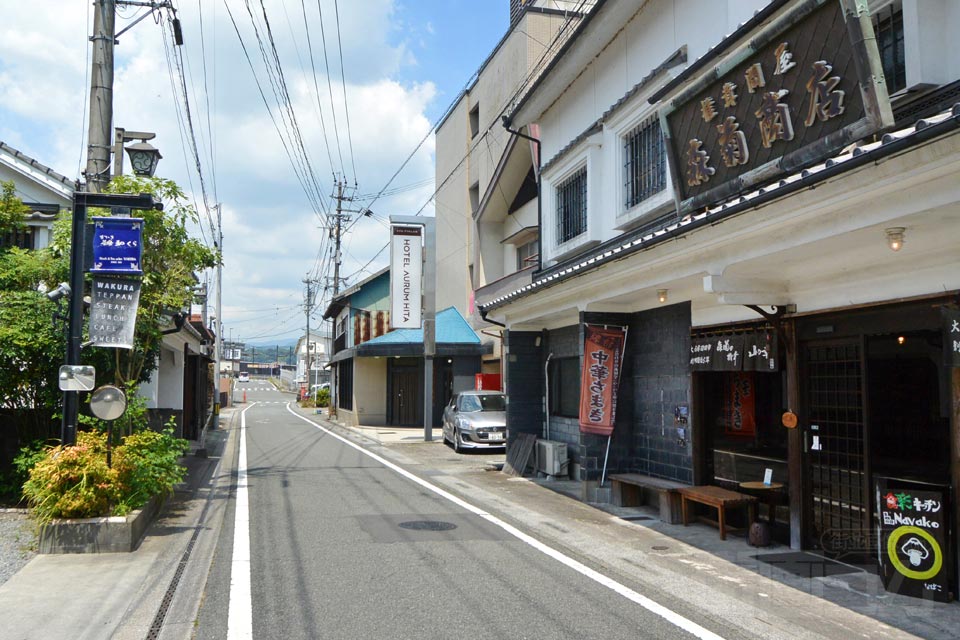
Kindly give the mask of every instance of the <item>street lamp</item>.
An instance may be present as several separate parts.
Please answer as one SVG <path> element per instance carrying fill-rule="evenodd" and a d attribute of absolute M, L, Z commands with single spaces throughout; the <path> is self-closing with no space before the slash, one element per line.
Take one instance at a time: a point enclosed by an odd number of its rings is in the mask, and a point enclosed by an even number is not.
<path fill-rule="evenodd" d="M 123 155 L 124 143 L 136 140 L 141 142 L 125 147 L 130 157 L 133 172 L 139 176 L 153 176 L 162 156 L 157 149 L 145 141 L 155 138 L 156 134 L 151 132 L 126 131 L 118 126 L 115 130 L 115 141 L 113 150 L 114 158 L 114 176 L 123 175 Z"/>

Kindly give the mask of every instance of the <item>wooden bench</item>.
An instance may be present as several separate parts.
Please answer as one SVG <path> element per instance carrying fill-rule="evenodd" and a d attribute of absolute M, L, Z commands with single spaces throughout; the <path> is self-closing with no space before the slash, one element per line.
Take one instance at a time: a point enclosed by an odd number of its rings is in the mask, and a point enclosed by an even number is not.
<path fill-rule="evenodd" d="M 681 504 L 678 490 L 690 486 L 679 482 L 632 473 L 610 475 L 612 494 L 612 502 L 615 506 L 628 507 L 645 504 L 644 496 L 645 490 L 657 491 L 658 495 L 658 504 L 661 521 L 671 524 L 676 524 L 680 522 L 680 510 Z"/>
<path fill-rule="evenodd" d="M 718 521 L 721 541 L 726 539 L 726 509 L 730 507 L 747 506 L 750 524 L 755 520 L 757 499 L 752 496 L 714 486 L 689 486 L 678 489 L 682 503 L 682 524 L 687 525 L 689 521 L 688 502 L 695 502 L 713 507 L 718 510 Z"/>

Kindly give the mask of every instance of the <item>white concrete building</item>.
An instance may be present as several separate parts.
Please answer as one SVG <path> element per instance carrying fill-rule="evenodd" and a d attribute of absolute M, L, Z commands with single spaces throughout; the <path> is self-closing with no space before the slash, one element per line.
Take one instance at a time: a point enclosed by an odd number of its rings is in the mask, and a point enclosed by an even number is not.
<path fill-rule="evenodd" d="M 450 110 L 436 130 L 437 309 L 453 306 L 474 326 L 483 342 L 494 348 L 483 360 L 483 372 L 500 373 L 499 329 L 477 315 L 476 302 L 526 281 L 537 264 L 538 248 L 536 144 L 505 131 L 500 119 L 542 71 L 593 3 L 538 0 L 527 2 L 511 0 L 511 27 L 481 66 L 470 84 Z"/>

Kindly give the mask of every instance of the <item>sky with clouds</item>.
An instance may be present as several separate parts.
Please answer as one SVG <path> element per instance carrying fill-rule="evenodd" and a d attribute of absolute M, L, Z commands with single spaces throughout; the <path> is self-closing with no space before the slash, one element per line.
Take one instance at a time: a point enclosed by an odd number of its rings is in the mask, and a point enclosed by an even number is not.
<path fill-rule="evenodd" d="M 353 216 L 344 239 L 342 273 L 353 283 L 386 265 L 387 220 L 390 215 L 433 214 L 434 164 L 432 128 L 508 28 L 509 0 L 173 0 L 184 36 L 184 46 L 174 48 L 168 11 L 153 13 L 119 36 L 115 52 L 114 125 L 158 134 L 152 142 L 164 154 L 157 174 L 177 181 L 191 196 L 206 221 L 206 207 L 188 133 L 192 124 L 209 204 L 220 203 L 224 246 L 223 315 L 225 338 L 263 344 L 295 338 L 304 332 L 305 277 L 333 275 L 321 253 L 330 241 L 327 214 L 332 211 L 335 176 L 346 180 L 351 209 L 371 209 L 373 216 Z M 47 0 L 23 3 L 5 0 L 0 23 L 0 140 L 73 179 L 85 166 L 89 84 L 89 39 L 93 21 L 91 0 Z M 117 34 L 130 26 L 146 9 L 117 7 Z M 275 92 L 281 84 L 277 59 L 292 110 L 280 108 Z M 291 160 L 289 151 L 300 137 L 309 162 Z M 214 236 L 206 222 L 195 233 L 211 244 Z M 189 119 L 183 104 L 183 84 L 190 103 Z M 321 307 L 310 324 L 319 323 Z M 299 127 L 290 127 L 291 112 Z"/>

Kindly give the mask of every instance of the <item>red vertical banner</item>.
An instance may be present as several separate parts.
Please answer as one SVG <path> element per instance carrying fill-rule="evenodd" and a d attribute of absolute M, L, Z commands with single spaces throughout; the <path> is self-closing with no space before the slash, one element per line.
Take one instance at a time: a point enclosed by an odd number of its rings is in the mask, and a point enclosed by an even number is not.
<path fill-rule="evenodd" d="M 618 387 L 626 336 L 626 327 L 613 327 L 585 325 L 584 338 L 584 355 L 581 376 L 580 403 L 579 419 L 581 432 L 605 436 L 610 436 L 614 428 Z"/>
<path fill-rule="evenodd" d="M 755 385 L 755 376 L 753 372 L 728 373 L 729 383 L 725 400 L 725 434 L 735 436 L 754 437 L 756 433 L 756 427 L 755 406 L 756 402 Z"/>

